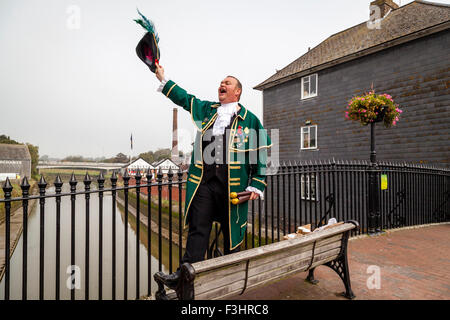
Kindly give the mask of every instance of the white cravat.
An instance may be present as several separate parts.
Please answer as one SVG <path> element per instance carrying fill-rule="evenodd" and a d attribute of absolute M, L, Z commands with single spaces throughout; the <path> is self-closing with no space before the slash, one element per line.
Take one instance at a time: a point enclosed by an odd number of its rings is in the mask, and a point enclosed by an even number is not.
<path fill-rule="evenodd" d="M 231 102 L 233 103 L 222 104 L 218 107 L 217 112 L 218 116 L 214 123 L 213 128 L 213 134 L 214 136 L 223 135 L 225 131 L 225 128 L 230 124 L 231 118 L 233 115 L 237 113 L 238 107 L 238 103 L 236 102 Z"/>

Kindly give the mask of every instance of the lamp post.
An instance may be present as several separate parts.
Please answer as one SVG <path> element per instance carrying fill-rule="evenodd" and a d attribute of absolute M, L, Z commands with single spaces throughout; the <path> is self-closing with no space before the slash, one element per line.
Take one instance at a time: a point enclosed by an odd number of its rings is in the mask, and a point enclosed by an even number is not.
<path fill-rule="evenodd" d="M 369 178 L 369 191 L 368 198 L 369 196 L 368 226 L 368 234 L 373 235 L 381 233 L 381 218 L 379 206 L 379 196 L 378 192 L 379 184 L 379 170 L 378 165 L 376 161 L 375 138 L 375 126 L 376 122 L 383 121 L 386 109 L 383 105 L 377 117 L 374 121 L 370 123 L 371 133 L 370 141 L 371 149 L 370 153 Z"/>
<path fill-rule="evenodd" d="M 375 139 L 375 124 L 373 121 L 370 125 L 371 129 L 371 144 L 369 172 L 369 196 L 368 227 L 368 235 L 374 235 L 381 231 L 380 226 L 379 198 L 378 195 L 378 166 L 376 162 Z"/>

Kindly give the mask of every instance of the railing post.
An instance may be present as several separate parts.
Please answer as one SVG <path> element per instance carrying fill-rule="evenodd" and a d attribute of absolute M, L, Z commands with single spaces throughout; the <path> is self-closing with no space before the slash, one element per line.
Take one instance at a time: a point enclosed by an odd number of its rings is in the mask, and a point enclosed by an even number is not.
<path fill-rule="evenodd" d="M 147 185 L 147 239 L 148 245 L 147 243 L 148 248 L 147 252 L 148 274 L 148 286 L 147 295 L 150 296 L 151 294 L 151 278 L 152 280 L 151 273 L 151 232 L 152 234 L 151 225 L 152 221 L 151 220 L 151 204 L 152 206 L 151 198 L 151 194 L 152 172 L 150 168 L 148 168 L 146 173 Z"/>
<path fill-rule="evenodd" d="M 124 189 L 125 207 L 125 211 L 124 234 L 124 300 L 128 300 L 128 200 L 129 184 L 130 176 L 128 175 L 128 171 L 126 168 L 123 177 Z"/>
<path fill-rule="evenodd" d="M 112 300 L 116 300 L 116 192 L 117 180 L 118 180 L 116 172 L 114 170 L 110 179 L 111 180 L 112 196 L 112 278 Z"/>
<path fill-rule="evenodd" d="M 98 285 L 98 300 L 102 300 L 102 285 L 103 281 L 102 276 L 103 262 L 102 264 L 103 256 L 103 192 L 105 179 L 103 173 L 103 171 L 100 171 L 99 177 L 97 178 L 99 194 L 99 250 L 99 254 Z"/>
<path fill-rule="evenodd" d="M 11 198 L 13 188 L 8 177 L 7 177 L 5 182 L 3 186 L 4 196 L 6 201 L 5 204 L 5 300 L 10 300 L 10 224 L 11 206 L 11 202 L 9 201 Z"/>
<path fill-rule="evenodd" d="M 75 249 L 75 217 L 76 219 L 75 212 L 76 188 L 77 182 L 74 173 L 72 173 L 69 183 L 70 187 L 71 197 L 71 276 L 75 276 L 75 256 L 76 258 Z M 71 285 L 71 300 L 75 300 L 75 284 L 73 283 Z M 75 279 L 72 279 L 73 282 Z"/>
<path fill-rule="evenodd" d="M 158 193 L 158 246 L 158 256 L 159 270 L 157 271 L 162 271 L 162 179 L 163 175 L 161 167 L 160 166 L 158 173 L 157 172 Z"/>
<path fill-rule="evenodd" d="M 58 174 L 54 181 L 56 197 L 56 262 L 55 271 L 56 269 L 55 278 L 56 276 L 55 283 L 55 299 L 58 300 L 60 299 L 60 250 L 61 220 L 60 214 L 61 212 L 61 196 L 57 195 L 61 193 L 63 184 L 59 174 Z"/>
<path fill-rule="evenodd" d="M 40 205 L 40 233 L 39 248 L 40 246 L 39 255 L 39 300 L 44 300 L 44 273 L 45 265 L 44 267 L 45 257 L 45 191 L 47 184 L 42 174 L 40 180 L 38 184 L 40 197 L 39 201 Z"/>
<path fill-rule="evenodd" d="M 90 192 L 90 185 L 92 181 L 87 171 L 83 181 L 85 188 L 85 213 L 86 217 L 85 226 L 85 279 L 85 300 L 89 300 L 89 269 L 90 263 L 89 258 L 90 250 L 90 195 L 89 190 Z"/>
<path fill-rule="evenodd" d="M 182 256 L 182 240 L 183 220 L 182 204 L 183 194 L 182 182 L 183 174 L 180 167 L 177 173 L 178 178 L 179 198 L 178 214 L 179 216 L 179 229 L 178 231 L 179 237 L 178 241 L 179 245 L 179 266 L 181 266 Z"/>
<path fill-rule="evenodd" d="M 138 168 L 135 175 L 136 191 L 136 299 L 139 299 L 140 293 L 140 254 L 139 250 L 140 238 L 140 187 L 141 181 L 142 175 L 141 177 L 140 169 Z"/>
<path fill-rule="evenodd" d="M 168 178 L 169 208 L 169 217 L 168 215 L 169 221 L 169 271 L 171 274 L 173 270 L 172 251 L 172 187 L 173 173 L 170 167 L 167 174 Z"/>
<path fill-rule="evenodd" d="M 23 241 L 22 252 L 22 300 L 27 300 L 27 255 L 28 233 L 28 199 L 30 186 L 27 177 L 24 177 L 22 181 L 20 186 L 22 191 L 22 195 L 23 201 L 22 200 L 23 214 L 23 226 L 22 237 Z"/>

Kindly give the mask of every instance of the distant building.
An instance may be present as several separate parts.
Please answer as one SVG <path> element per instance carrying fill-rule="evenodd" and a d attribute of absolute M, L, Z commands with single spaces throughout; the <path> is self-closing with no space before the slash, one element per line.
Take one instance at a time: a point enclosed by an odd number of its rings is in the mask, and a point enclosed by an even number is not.
<path fill-rule="evenodd" d="M 450 128 L 450 75 L 449 71 L 450 41 L 450 6 L 426 1 L 415 1 L 400 7 L 391 0 L 376 0 L 371 3 L 372 19 L 332 35 L 297 59 L 254 88 L 263 91 L 263 102 L 264 126 L 270 134 L 272 129 L 279 129 L 279 161 L 299 161 L 325 159 L 368 160 L 370 148 L 370 128 L 345 119 L 344 114 L 349 100 L 353 97 L 370 91 L 372 86 L 376 93 L 388 93 L 403 112 L 397 125 L 388 129 L 381 124 L 376 126 L 376 143 L 377 161 L 405 161 L 417 163 L 431 163 L 450 166 L 450 150 L 449 146 Z"/>
<path fill-rule="evenodd" d="M 25 176 L 30 178 L 31 174 L 31 157 L 27 145 L 5 144 L 0 144 L 0 181 L 6 180 L 6 178 L 13 179 L 20 179 Z"/>
<path fill-rule="evenodd" d="M 125 166 L 125 168 L 128 172 L 129 175 L 132 176 L 136 175 L 137 172 L 140 171 L 141 175 L 145 175 L 148 169 L 154 170 L 155 168 L 154 166 L 150 164 L 146 161 L 141 158 L 138 158 L 128 165 Z"/>
<path fill-rule="evenodd" d="M 175 174 L 179 169 L 180 167 L 170 159 L 164 159 L 160 161 L 153 164 L 156 174 L 160 168 L 163 174 L 167 174 L 170 168 Z"/>

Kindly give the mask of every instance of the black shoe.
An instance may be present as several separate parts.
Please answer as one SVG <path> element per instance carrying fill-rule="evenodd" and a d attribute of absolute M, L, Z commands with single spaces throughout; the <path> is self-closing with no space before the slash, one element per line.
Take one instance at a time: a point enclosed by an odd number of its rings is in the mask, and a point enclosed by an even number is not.
<path fill-rule="evenodd" d="M 159 272 L 154 275 L 155 281 L 156 281 L 160 280 L 164 285 L 171 289 L 175 290 L 177 287 L 179 281 L 180 275 L 180 270 L 178 270 L 168 275 L 161 272 Z"/>

